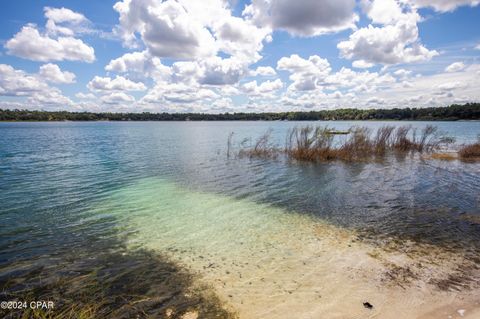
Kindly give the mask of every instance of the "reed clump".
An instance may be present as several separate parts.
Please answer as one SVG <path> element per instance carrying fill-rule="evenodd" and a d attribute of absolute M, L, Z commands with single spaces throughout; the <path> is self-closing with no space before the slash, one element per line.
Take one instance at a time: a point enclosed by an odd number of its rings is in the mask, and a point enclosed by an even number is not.
<path fill-rule="evenodd" d="M 480 137 L 479 140 L 475 143 L 462 146 L 458 152 L 460 159 L 465 160 L 480 160 Z"/>
<path fill-rule="evenodd" d="M 305 126 L 291 129 L 287 134 L 284 150 L 274 147 L 270 141 L 271 131 L 261 136 L 252 148 L 241 150 L 242 154 L 252 157 L 273 157 L 283 153 L 290 159 L 313 162 L 334 160 L 351 161 L 362 161 L 382 157 L 390 153 L 402 154 L 432 152 L 439 149 L 444 145 L 453 142 L 452 139 L 440 136 L 436 127 L 432 126 L 427 126 L 419 132 L 410 126 L 401 126 L 396 128 L 392 126 L 379 127 L 375 132 L 365 127 L 352 127 L 348 130 L 348 134 L 342 133 L 340 137 L 334 130 L 324 127 Z"/>
<path fill-rule="evenodd" d="M 310 161 L 314 161 L 319 159 L 330 160 L 338 157 L 338 150 L 333 147 L 334 135 L 329 132 L 328 128 L 324 128 L 320 127 L 314 128 L 310 126 L 292 129 L 288 132 L 285 149 L 285 152 L 288 157 L 299 160 Z"/>
<path fill-rule="evenodd" d="M 260 158 L 273 158 L 277 157 L 279 153 L 277 148 L 271 141 L 271 136 L 273 130 L 269 129 L 257 139 L 251 147 L 244 147 L 240 150 L 238 155 L 241 157 Z M 244 145 L 251 140 L 244 140 L 241 145 Z"/>

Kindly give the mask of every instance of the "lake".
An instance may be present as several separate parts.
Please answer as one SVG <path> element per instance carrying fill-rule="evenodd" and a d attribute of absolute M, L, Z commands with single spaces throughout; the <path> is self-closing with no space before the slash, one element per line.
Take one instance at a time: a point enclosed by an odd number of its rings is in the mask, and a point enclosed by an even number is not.
<path fill-rule="evenodd" d="M 2 300 L 24 297 L 53 300 L 59 307 L 74 303 L 94 307 L 86 292 L 108 299 L 104 306 L 121 312 L 98 310 L 98 316 L 127 317 L 141 306 L 151 315 L 168 316 L 267 318 L 436 318 L 476 317 L 480 311 L 480 163 L 427 159 L 420 156 L 410 156 L 370 162 L 293 163 L 282 159 L 253 159 L 227 155 L 227 138 L 232 131 L 235 148 L 271 129 L 273 142 L 283 145 L 288 129 L 303 125 L 325 125 L 340 130 L 359 124 L 373 129 L 386 125 L 411 125 L 420 129 L 431 123 L 459 144 L 474 142 L 480 133 L 480 122 L 260 122 L 84 122 L 0 123 L 0 283 L 3 292 Z M 129 299 L 129 308 L 120 308 L 119 297 Z M 90 279 L 103 287 L 92 292 Z M 150 297 L 137 300 L 134 295 Z"/>

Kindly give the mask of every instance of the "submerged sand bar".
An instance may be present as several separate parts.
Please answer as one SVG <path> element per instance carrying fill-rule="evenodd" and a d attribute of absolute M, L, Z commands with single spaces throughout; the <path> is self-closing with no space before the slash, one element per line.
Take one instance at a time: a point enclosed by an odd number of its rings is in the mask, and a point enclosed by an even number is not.
<path fill-rule="evenodd" d="M 415 247 L 416 254 L 406 253 L 407 249 L 387 251 L 359 240 L 355 231 L 326 223 L 321 219 L 242 199 L 190 190 L 164 179 L 148 178 L 114 192 L 106 202 L 97 208 L 98 212 L 114 211 L 124 232 L 130 233 L 128 243 L 131 249 L 145 248 L 167 254 L 176 262 L 196 273 L 201 283 L 212 286 L 229 309 L 237 313 L 240 318 L 476 318 L 480 315 L 480 291 L 476 285 L 460 290 L 440 289 L 436 283 L 454 273 L 464 261 L 463 255 L 446 251 L 434 246 Z M 373 309 L 364 308 L 364 301 L 373 304 Z M 405 242 L 403 248 L 408 247 L 417 243 Z M 472 273 L 472 278 L 479 274 Z"/>

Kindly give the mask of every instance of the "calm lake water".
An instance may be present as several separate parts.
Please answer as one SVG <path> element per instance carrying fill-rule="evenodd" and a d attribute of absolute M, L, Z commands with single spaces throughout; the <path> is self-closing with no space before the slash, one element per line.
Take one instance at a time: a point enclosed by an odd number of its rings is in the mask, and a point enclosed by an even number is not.
<path fill-rule="evenodd" d="M 225 308 L 241 318 L 315 318 L 328 314 L 325 318 L 445 318 L 459 315 L 458 310 L 474 315 L 479 312 L 480 222 L 480 164 L 406 157 L 370 163 L 347 163 L 335 162 L 319 164 L 291 163 L 282 159 L 268 160 L 226 157 L 228 133 L 234 132 L 234 146 L 249 137 L 256 138 L 271 127 L 273 140 L 282 146 L 288 129 L 300 125 L 324 125 L 341 130 L 356 124 L 373 128 L 385 125 L 411 125 L 420 129 L 431 123 L 461 144 L 475 141 L 480 133 L 480 122 L 341 122 L 124 122 L 0 123 L 0 284 L 9 292 L 21 291 L 38 283 L 31 278 L 61 276 L 59 265 L 82 259 L 78 269 L 101 266 L 102 260 L 95 257 L 107 251 L 121 250 L 127 256 L 141 250 L 161 256 L 195 277 L 191 284 L 200 283 L 209 286 Z M 362 305 L 367 301 L 375 306 L 371 310 Z"/>

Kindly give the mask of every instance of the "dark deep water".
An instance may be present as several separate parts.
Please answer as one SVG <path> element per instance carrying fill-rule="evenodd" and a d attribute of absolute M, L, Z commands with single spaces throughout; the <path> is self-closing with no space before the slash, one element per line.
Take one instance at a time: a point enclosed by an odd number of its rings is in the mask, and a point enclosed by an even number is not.
<path fill-rule="evenodd" d="M 112 260 L 119 264 L 142 266 L 142 257 L 150 260 L 157 257 L 132 255 L 131 260 L 117 252 L 125 249 L 125 242 L 138 230 L 121 219 L 129 215 L 129 210 L 114 205 L 107 209 L 98 209 L 123 189 L 127 189 L 139 181 L 154 178 L 165 180 L 185 189 L 279 208 L 293 214 L 305 214 L 343 228 L 355 230 L 361 240 L 381 246 L 388 242 L 401 243 L 407 240 L 437 246 L 448 251 L 462 251 L 473 264 L 480 264 L 480 164 L 455 161 L 421 160 L 417 157 L 391 158 L 381 162 L 365 163 L 339 163 L 308 164 L 290 163 L 283 160 L 258 160 L 226 158 L 226 145 L 228 134 L 234 132 L 234 141 L 238 142 L 247 137 L 256 137 L 272 127 L 274 139 L 281 145 L 288 128 L 306 123 L 280 122 L 115 122 L 53 123 L 0 123 L 0 283 L 10 291 L 20 291 L 39 274 L 46 277 L 60 272 L 58 264 L 69 264 L 64 271 L 81 273 Z M 475 141 L 480 131 L 480 122 L 434 122 L 440 130 L 457 139 L 457 144 Z M 157 265 L 168 273 L 177 273 L 178 282 L 188 282 L 188 274 L 168 261 L 160 260 Z M 381 122 L 327 122 L 328 126 L 343 129 L 353 124 L 377 127 L 386 124 Z M 178 302 L 188 308 L 202 302 L 202 296 Z M 429 123 L 388 122 L 389 126 L 410 124 L 420 128 Z M 224 313 L 210 305 L 206 313 Z M 187 288 L 177 284 L 177 289 L 181 291 Z M 108 266 L 101 271 L 113 271 Z M 157 278 L 161 283 L 167 277 Z"/>

